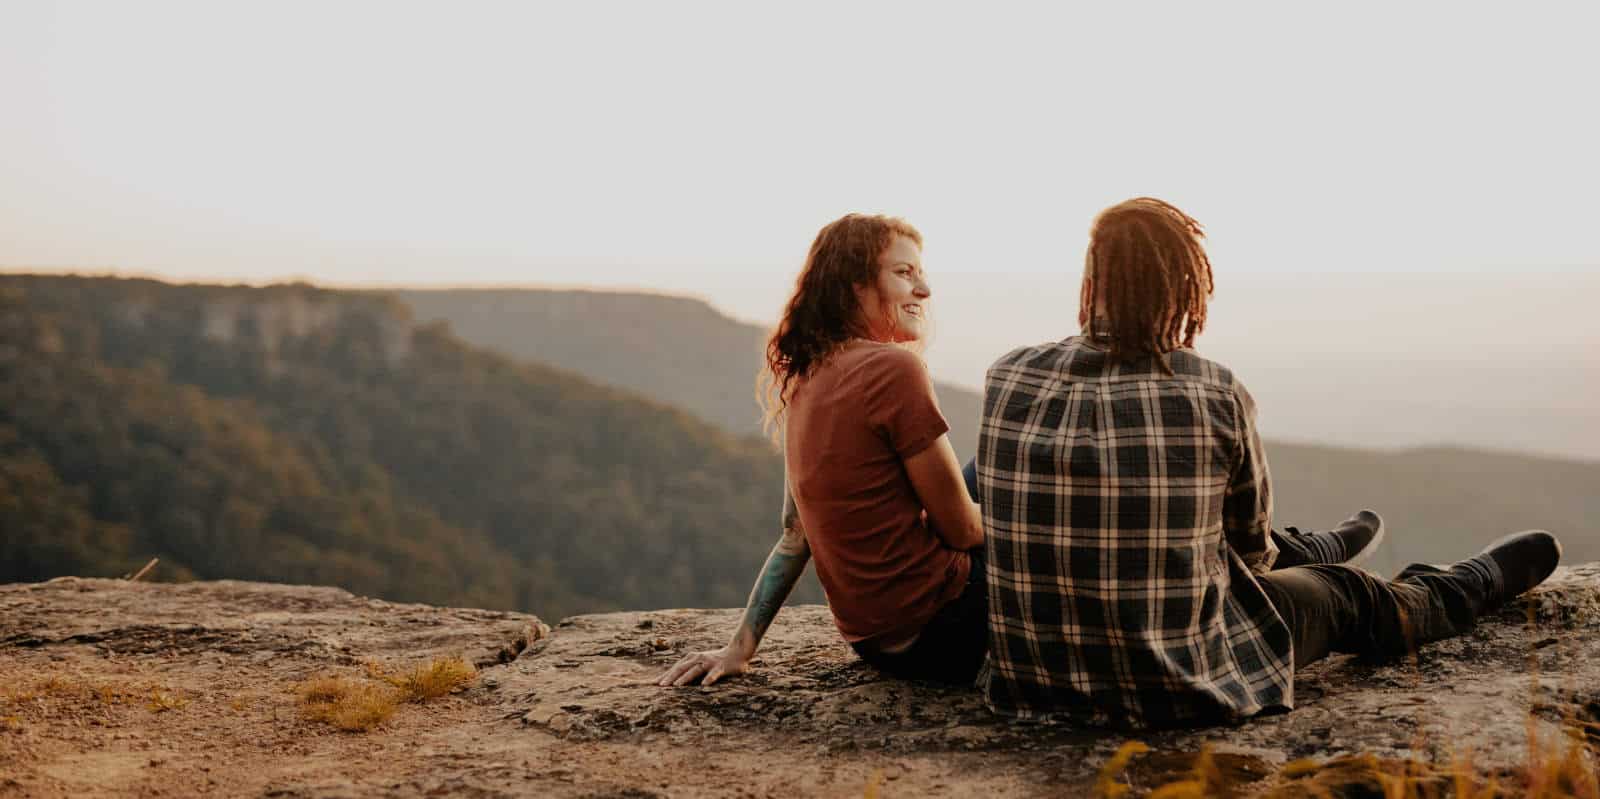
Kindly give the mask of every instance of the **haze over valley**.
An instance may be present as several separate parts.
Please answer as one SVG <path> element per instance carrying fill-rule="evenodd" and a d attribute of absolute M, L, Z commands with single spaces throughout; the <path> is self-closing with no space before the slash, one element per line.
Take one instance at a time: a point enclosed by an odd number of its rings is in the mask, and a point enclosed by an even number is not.
<path fill-rule="evenodd" d="M 1367 449 L 1450 446 L 1600 461 L 1600 328 L 1588 323 L 1590 298 L 1600 295 L 1600 271 L 1506 275 L 1483 272 L 1462 274 L 1349 272 L 1296 274 L 1234 273 L 1219 263 L 1210 320 L 1196 347 L 1239 373 L 1259 402 L 1262 430 L 1276 439 Z M 1057 272 L 941 272 L 937 261 L 929 261 L 935 333 L 924 354 L 937 381 L 976 392 L 990 361 L 1013 348 L 1076 333 L 1078 266 L 1065 262 Z M 564 324 L 540 342 L 518 341 L 515 324 L 490 330 L 503 319 L 451 317 L 480 341 L 528 353 L 540 345 L 552 352 L 584 352 L 583 341 L 561 346 L 549 337 L 572 334 L 626 340 L 655 351 L 671 350 L 672 340 L 647 329 L 659 319 L 636 314 L 628 297 L 640 289 L 604 284 L 605 270 L 584 273 L 614 300 L 570 307 Z M 742 270 L 682 271 L 676 277 L 677 294 L 701 298 L 730 319 L 712 325 L 720 335 L 759 339 L 780 310 L 797 265 L 770 265 Z M 758 362 L 759 343 L 720 350 L 719 357 L 747 358 L 752 379 Z M 744 395 L 724 397 L 727 415 L 758 413 Z M 506 296 L 533 297 L 547 290 L 532 287 Z M 598 363 L 591 368 L 602 373 L 617 367 Z M 661 307 L 684 307 L 663 296 Z M 734 334 L 735 319 L 746 327 Z"/>

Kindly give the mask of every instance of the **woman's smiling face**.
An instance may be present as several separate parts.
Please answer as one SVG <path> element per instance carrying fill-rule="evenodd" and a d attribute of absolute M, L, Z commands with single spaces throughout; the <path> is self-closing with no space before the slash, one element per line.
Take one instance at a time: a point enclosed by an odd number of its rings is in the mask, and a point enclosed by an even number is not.
<path fill-rule="evenodd" d="M 920 248 L 911 238 L 896 235 L 889 246 L 880 254 L 875 280 L 857 291 L 868 337 L 876 341 L 893 342 L 912 342 L 921 340 L 926 332 L 928 305 L 931 292 L 922 269 Z"/>

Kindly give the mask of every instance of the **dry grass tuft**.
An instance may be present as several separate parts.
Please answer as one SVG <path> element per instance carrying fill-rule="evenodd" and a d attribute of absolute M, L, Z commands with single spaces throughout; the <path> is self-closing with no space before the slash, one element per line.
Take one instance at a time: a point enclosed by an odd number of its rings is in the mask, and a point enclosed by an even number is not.
<path fill-rule="evenodd" d="M 383 671 L 380 665 L 369 663 L 367 667 L 369 675 L 380 679 L 401 691 L 406 701 L 420 703 L 449 694 L 469 684 L 477 675 L 476 669 L 460 657 L 441 657 L 398 674 L 391 674 Z"/>
<path fill-rule="evenodd" d="M 297 688 L 302 715 L 311 720 L 324 722 L 344 731 L 366 731 L 378 726 L 391 717 L 402 703 L 422 703 L 451 693 L 470 683 L 478 675 L 472 665 L 458 657 L 444 657 L 392 674 L 375 662 L 366 663 L 366 679 L 337 676 L 324 676 L 301 683 Z M 235 710 L 242 706 L 235 700 Z"/>
<path fill-rule="evenodd" d="M 0 689 L 0 704 L 11 706 L 24 704 L 32 701 L 37 695 L 31 690 L 16 686 L 7 686 Z"/>
<path fill-rule="evenodd" d="M 1205 747 L 1197 757 L 1189 778 L 1159 787 L 1149 795 L 1149 799 L 1203 799 L 1207 797 L 1228 795 L 1230 790 L 1228 782 L 1216 764 L 1209 747 Z"/>
<path fill-rule="evenodd" d="M 1100 771 L 1095 785 L 1093 794 L 1096 799 L 1117 799 L 1128 794 L 1132 789 L 1130 785 L 1121 782 L 1117 779 L 1135 756 L 1149 752 L 1149 747 L 1141 742 L 1130 740 L 1123 743 Z"/>
<path fill-rule="evenodd" d="M 1558 707 L 1540 703 L 1539 660 L 1531 654 L 1528 661 L 1531 693 L 1527 719 L 1527 758 L 1519 767 L 1490 772 L 1476 764 L 1471 752 L 1456 752 L 1446 765 L 1419 758 L 1387 759 L 1368 753 L 1318 761 L 1309 757 L 1286 763 L 1260 785 L 1250 785 L 1253 780 L 1232 779 L 1213 763 L 1209 751 L 1201 751 L 1188 778 L 1162 785 L 1146 795 L 1151 799 L 1200 799 L 1248 794 L 1273 799 L 1373 797 L 1381 799 L 1600 799 L 1600 700 L 1590 695 L 1563 709 L 1561 733 L 1555 741 L 1541 741 L 1539 716 Z M 1149 751 L 1143 744 L 1130 740 L 1104 765 L 1093 794 L 1108 799 L 1127 795 L 1133 788 L 1115 780 L 1133 758 Z M 1420 666 L 1413 648 L 1412 688 L 1420 684 Z M 1425 751 L 1425 741 L 1415 740 L 1413 751 Z M 1532 604 L 1528 606 L 1530 627 L 1535 623 Z"/>
<path fill-rule="evenodd" d="M 158 688 L 152 688 L 147 705 L 150 710 L 157 713 L 184 708 L 188 704 L 188 700 L 182 697 Z"/>
<path fill-rule="evenodd" d="M 296 690 L 302 703 L 311 704 L 334 703 L 351 691 L 353 683 L 346 678 L 329 676 L 312 679 L 300 684 Z"/>
<path fill-rule="evenodd" d="M 21 686 L 9 686 L 0 691 L 0 704 L 15 706 L 34 705 L 47 700 L 53 700 L 55 704 L 74 704 L 93 707 L 96 703 L 106 706 L 126 705 L 159 695 L 163 697 L 161 710 L 177 709 L 188 702 L 157 686 L 139 689 L 126 684 L 102 683 L 73 676 L 52 675 Z"/>
<path fill-rule="evenodd" d="M 1288 781 L 1265 795 L 1273 799 L 1288 799 L 1302 797 L 1340 797 L 1354 795 L 1380 797 L 1384 799 L 1430 799 L 1451 795 L 1448 790 L 1455 784 L 1445 773 L 1417 760 L 1401 760 L 1378 758 L 1370 753 L 1336 758 L 1320 764 L 1306 761 L 1296 761 L 1279 773 L 1283 777 L 1292 774 Z M 1472 785 L 1472 775 L 1468 774 L 1461 784 Z"/>
<path fill-rule="evenodd" d="M 302 715 L 309 720 L 323 722 L 343 731 L 366 731 L 378 726 L 389 719 L 395 712 L 402 698 L 394 688 L 377 683 L 330 676 L 318 678 L 302 683 L 297 689 Z"/>
<path fill-rule="evenodd" d="M 863 795 L 863 799 L 879 799 L 884 776 L 882 769 L 876 769 L 869 777 L 865 785 Z"/>
<path fill-rule="evenodd" d="M 1511 775 L 1482 775 L 1469 755 L 1457 754 L 1444 769 L 1415 759 L 1405 760 L 1380 759 L 1370 754 L 1338 758 L 1317 765 L 1297 760 L 1279 773 L 1290 780 L 1265 795 L 1271 799 L 1307 797 L 1380 796 L 1384 799 L 1507 799 L 1600 799 L 1600 786 L 1592 756 L 1580 733 L 1570 735 L 1565 746 L 1558 745 L 1531 751 L 1528 763 Z"/>
<path fill-rule="evenodd" d="M 1433 764 L 1420 759 L 1386 759 L 1369 753 L 1319 761 L 1307 758 L 1290 762 L 1270 776 L 1274 786 L 1258 795 L 1264 785 L 1248 786 L 1246 782 L 1230 779 L 1216 764 L 1208 749 L 1197 756 L 1188 777 L 1161 785 L 1146 795 L 1150 799 L 1203 799 L 1241 795 L 1263 796 L 1267 799 L 1341 799 L 1347 797 L 1372 797 L 1384 799 L 1600 799 L 1600 773 L 1595 760 L 1600 755 L 1584 727 L 1570 725 L 1560 740 L 1541 744 L 1530 722 L 1530 745 L 1527 763 L 1509 772 L 1487 775 L 1478 768 L 1470 753 L 1457 753 L 1448 764 Z M 1150 752 L 1144 744 L 1129 740 L 1110 758 L 1100 772 L 1092 794 L 1097 799 L 1115 799 L 1132 795 L 1134 788 L 1118 779 L 1135 758 Z"/>
<path fill-rule="evenodd" d="M 88 693 L 92 690 L 87 683 L 68 680 L 64 677 L 57 675 L 53 675 L 35 683 L 33 693 L 52 696 L 73 697 L 79 697 Z"/>
<path fill-rule="evenodd" d="M 1530 757 L 1525 771 L 1526 785 L 1525 796 L 1531 799 L 1600 799 L 1600 777 L 1594 761 L 1594 753 L 1582 728 L 1568 728 L 1565 742 L 1557 741 L 1545 746 L 1534 736 L 1530 724 Z"/>

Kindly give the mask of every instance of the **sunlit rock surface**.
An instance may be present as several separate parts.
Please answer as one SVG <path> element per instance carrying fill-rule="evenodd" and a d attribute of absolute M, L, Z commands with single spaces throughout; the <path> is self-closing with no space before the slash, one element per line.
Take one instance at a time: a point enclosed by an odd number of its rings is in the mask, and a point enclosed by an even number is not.
<path fill-rule="evenodd" d="M 577 616 L 550 627 L 531 615 L 380 602 L 325 588 L 222 582 L 163 585 L 62 578 L 45 584 L 0 586 L 0 680 L 61 668 L 77 676 L 137 667 L 190 691 L 197 706 L 213 699 L 207 688 L 230 680 L 257 687 L 265 712 L 230 743 L 208 730 L 215 717 L 192 710 L 119 717 L 104 737 L 51 726 L 49 719 L 0 739 L 0 795 L 111 795 L 163 785 L 182 794 L 186 776 L 214 781 L 213 790 L 286 796 L 473 794 L 559 796 L 860 795 L 872 784 L 884 795 L 1088 795 L 1100 769 L 1128 736 L 1099 730 L 1006 723 L 990 716 L 975 693 L 883 678 L 852 655 L 821 606 L 787 607 L 773 625 L 752 672 L 714 687 L 662 689 L 653 680 L 684 652 L 722 645 L 739 618 L 738 610 L 670 610 Z M 1527 761 L 1529 730 L 1544 740 L 1600 720 L 1600 563 L 1561 569 L 1544 587 L 1487 619 L 1470 635 L 1424 647 L 1416 659 L 1378 666 L 1338 656 L 1298 674 L 1296 711 L 1234 727 L 1137 735 L 1152 750 L 1121 777 L 1139 791 L 1184 776 L 1197 753 L 1209 750 L 1224 777 L 1247 795 L 1285 785 L 1281 767 L 1300 758 L 1328 759 L 1355 753 L 1442 763 L 1469 752 L 1479 773 L 1512 774 Z M 354 673 L 366 661 L 392 662 L 461 653 L 480 667 L 480 680 L 442 709 L 414 708 L 377 731 L 358 735 L 331 733 L 294 718 L 293 682 L 330 671 Z M 103 781 L 62 766 L 117 755 L 151 723 L 167 724 L 160 765 L 119 766 Z M 281 751 L 216 753 L 170 745 L 187 732 L 214 744 L 249 751 L 253 737 L 319 742 Z M 252 768 L 197 770 L 229 756 L 264 757 Z"/>

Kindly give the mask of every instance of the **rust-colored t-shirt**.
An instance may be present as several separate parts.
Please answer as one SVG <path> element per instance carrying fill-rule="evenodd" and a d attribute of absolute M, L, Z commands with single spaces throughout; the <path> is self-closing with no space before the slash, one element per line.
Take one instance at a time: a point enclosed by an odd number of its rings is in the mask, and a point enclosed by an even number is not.
<path fill-rule="evenodd" d="M 894 345 L 860 341 L 846 346 L 815 368 L 794 393 L 787 410 L 785 451 L 788 479 L 821 582 L 840 633 L 849 643 L 870 639 L 896 640 L 920 630 L 942 605 L 960 594 L 967 580 L 971 562 L 966 552 L 949 548 L 926 524 L 923 504 L 912 486 L 903 461 L 934 443 L 950 429 L 939 408 L 926 367 L 918 355 Z"/>

